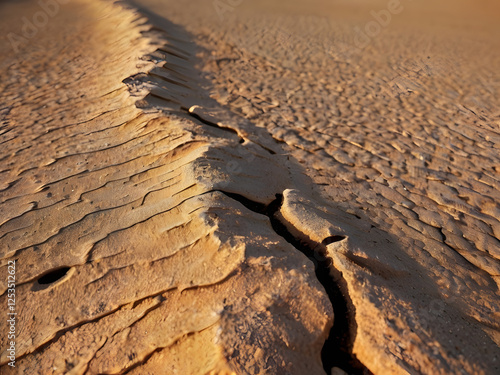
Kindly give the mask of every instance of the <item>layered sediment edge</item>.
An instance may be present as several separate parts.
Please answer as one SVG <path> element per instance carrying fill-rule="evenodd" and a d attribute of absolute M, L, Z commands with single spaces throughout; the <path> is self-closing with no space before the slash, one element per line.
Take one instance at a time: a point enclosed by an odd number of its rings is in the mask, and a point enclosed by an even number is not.
<path fill-rule="evenodd" d="M 146 73 L 130 77 L 124 80 L 132 93 L 148 93 L 136 105 L 147 112 L 159 111 L 167 116 L 173 115 L 190 118 L 207 126 L 217 128 L 237 135 L 240 139 L 240 144 L 254 143 L 266 157 L 274 157 L 286 165 L 289 174 L 280 182 L 289 189 L 296 189 L 301 184 L 294 181 L 294 175 L 301 175 L 300 166 L 284 154 L 280 146 L 270 134 L 243 118 L 239 117 L 208 97 L 201 87 L 202 78 L 196 68 L 196 47 L 177 26 L 165 22 L 146 10 L 137 8 L 132 2 L 124 2 L 131 10 L 136 11 L 145 16 L 150 29 L 142 33 L 146 38 L 150 38 L 160 48 L 143 58 L 155 64 L 154 68 Z M 346 281 L 342 277 L 342 273 L 336 270 L 326 251 L 326 245 L 342 240 L 345 236 L 329 236 L 320 243 L 311 240 L 307 235 L 296 230 L 289 230 L 289 224 L 280 213 L 283 202 L 283 191 L 268 190 L 265 195 L 259 197 L 243 188 L 234 188 L 239 173 L 229 173 L 224 184 L 228 188 L 215 190 L 236 201 L 255 213 L 266 216 L 275 233 L 307 257 L 314 265 L 316 277 L 325 290 L 332 305 L 335 316 L 334 322 L 321 352 L 321 357 L 324 371 L 329 375 L 334 367 L 351 374 L 372 374 L 353 354 L 353 344 L 356 333 L 355 309 L 350 300 Z M 228 171 L 242 171 L 238 158 L 227 160 Z M 259 171 L 263 180 L 277 177 L 269 175 L 264 164 Z M 213 175 L 217 175 L 217 166 L 212 166 Z M 270 196 L 276 197 L 270 202 Z"/>
<path fill-rule="evenodd" d="M 496 331 L 494 300 L 486 297 L 478 314 L 461 311 L 467 300 L 442 297 L 450 292 L 429 275 L 429 270 L 402 246 L 412 246 L 381 231 L 365 216 L 348 215 L 345 206 L 334 207 L 334 198 L 323 200 L 300 166 L 287 156 L 268 132 L 211 99 L 195 58 L 199 48 L 183 29 L 133 4 L 79 0 L 63 6 L 44 32 L 37 33 L 37 48 L 27 46 L 17 61 L 10 62 L 0 92 L 15 102 L 3 110 L 0 201 L 0 249 L 4 271 L 9 261 L 16 261 L 17 328 L 17 372 L 34 374 L 85 373 L 242 373 L 311 374 L 344 370 L 350 373 L 496 373 L 498 369 L 498 349 L 479 324 Z M 443 263 L 455 260 L 437 248 L 425 256 L 440 257 Z M 6 286 L 1 285 L 0 305 L 7 306 Z M 477 275 L 477 285 L 490 285 L 488 279 Z M 2 371 L 7 368 L 6 351 L 1 354 Z M 437 241 L 447 241 L 448 234 L 442 231 Z M 400 199 L 390 188 L 381 192 Z M 438 261 L 428 263 L 441 273 Z M 0 337 L 0 347 L 6 347 L 6 337 Z"/>
<path fill-rule="evenodd" d="M 479 364 L 478 357 L 467 352 L 467 332 L 474 332 L 483 339 L 480 327 L 471 327 L 453 305 L 453 299 L 443 297 L 437 289 L 435 281 L 428 277 L 428 272 L 416 259 L 409 256 L 396 239 L 380 231 L 368 219 L 355 223 L 342 212 L 338 212 L 295 177 L 303 172 L 293 161 L 284 160 L 281 149 L 267 132 L 230 112 L 196 90 L 190 93 L 180 89 L 183 77 L 179 76 L 177 81 L 171 82 L 167 90 L 157 89 L 165 83 L 149 77 L 142 79 L 140 84 L 149 84 L 152 90 L 142 105 L 144 109 L 167 110 L 180 116 L 190 116 L 192 120 L 213 128 L 219 128 L 238 137 L 240 146 L 253 145 L 270 160 L 277 160 L 278 164 L 287 165 L 287 175 L 273 174 L 272 186 L 262 186 L 258 189 L 237 181 L 249 166 L 238 159 L 228 159 L 227 178 L 223 185 L 214 188 L 254 212 L 268 217 L 275 232 L 309 257 L 316 266 L 316 274 L 329 294 L 336 314 L 334 330 L 341 331 L 330 335 L 336 345 L 336 350 L 327 344 L 323 350 L 323 365 L 328 372 L 332 366 L 343 368 L 350 372 L 368 372 L 367 367 L 374 372 L 387 373 L 430 372 L 453 372 L 463 367 L 469 372 L 479 372 L 495 366 L 493 358 Z M 165 48 L 159 52 L 160 60 L 176 65 L 176 58 L 186 61 L 188 54 L 178 50 L 165 53 Z M 262 172 L 267 166 L 255 167 L 254 174 L 264 181 L 270 179 Z M 169 40 L 168 30 L 155 26 L 158 33 L 167 31 L 167 35 L 157 35 L 160 40 Z M 439 304 L 438 313 L 424 311 L 429 304 Z M 462 343 L 462 347 L 452 345 L 454 339 Z M 487 345 L 493 354 L 495 348 Z M 199 73 L 192 70 L 193 76 Z"/>
<path fill-rule="evenodd" d="M 39 144 L 42 155 L 33 156 L 28 148 L 16 149 L 18 142 L 8 146 L 5 159 L 18 167 L 5 170 L 7 185 L 0 191 L 3 209 L 8 213 L 0 231 L 3 268 L 10 261 L 17 261 L 17 291 L 20 314 L 16 370 L 25 373 L 140 373 L 145 370 L 163 374 L 170 360 L 182 362 L 188 372 L 286 373 L 291 374 L 328 372 L 335 365 L 351 372 L 354 360 L 346 359 L 347 348 L 323 349 L 323 364 L 320 355 L 333 323 L 332 305 L 326 293 L 333 285 L 320 251 L 303 245 L 281 224 L 277 211 L 284 190 L 297 187 L 295 176 L 299 171 L 267 132 L 221 107 L 202 90 L 203 83 L 195 64 L 196 46 L 186 33 L 173 24 L 125 2 L 81 1 L 61 9 L 58 22 L 63 24 L 84 8 L 83 18 L 99 14 L 104 25 L 93 19 L 80 40 L 99 32 L 103 38 L 89 47 L 92 52 L 80 67 L 101 73 L 87 72 L 72 82 L 79 90 L 79 79 L 92 95 L 71 98 L 58 111 L 76 114 L 74 118 L 54 120 L 50 111 L 30 125 L 28 135 L 9 117 L 12 134 L 29 143 Z M 199 368 L 190 368 L 189 348 L 197 347 L 205 356 Z M 60 81 L 73 79 L 74 71 L 64 72 L 65 65 L 51 62 L 44 68 L 62 69 Z M 352 323 L 339 317 L 334 328 L 347 333 Z M 337 292 L 330 295 L 342 315 L 347 308 Z M 6 352 L 1 355 L 2 371 L 8 369 Z M 320 280 L 314 276 L 314 266 L 300 252 L 306 254 L 316 265 Z M 54 26 L 47 32 L 65 35 Z M 116 33 L 105 34 L 109 27 L 117 27 Z M 102 73 L 100 63 L 110 70 Z M 8 296 L 3 289 L 2 304 Z M 184 315 L 176 310 L 186 307 Z"/>

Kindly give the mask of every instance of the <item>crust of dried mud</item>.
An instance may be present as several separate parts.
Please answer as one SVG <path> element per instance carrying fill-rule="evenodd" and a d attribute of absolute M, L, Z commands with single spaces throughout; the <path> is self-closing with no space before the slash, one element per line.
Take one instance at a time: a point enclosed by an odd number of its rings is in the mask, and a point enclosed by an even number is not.
<path fill-rule="evenodd" d="M 287 374 L 356 373 L 491 374 L 500 372 L 500 310 L 498 290 L 500 279 L 500 141 L 498 23 L 493 15 L 496 5 L 487 0 L 480 6 L 465 1 L 431 6 L 429 1 L 405 5 L 368 43 L 359 44 L 359 31 L 388 6 L 386 2 L 328 3 L 317 0 L 306 6 L 301 2 L 207 2 L 75 0 L 61 3 L 46 25 L 14 47 L 5 36 L 0 45 L 0 250 L 2 275 L 6 275 L 9 262 L 16 262 L 16 368 L 9 367 L 7 335 L 0 336 L 0 373 L 39 374 Z M 0 34 L 23 33 L 18 20 L 40 12 L 39 2 L 1 3 Z M 0 284 L 0 306 L 8 306 L 7 283 Z M 0 331 L 8 332 L 6 319 L 1 320 Z"/>

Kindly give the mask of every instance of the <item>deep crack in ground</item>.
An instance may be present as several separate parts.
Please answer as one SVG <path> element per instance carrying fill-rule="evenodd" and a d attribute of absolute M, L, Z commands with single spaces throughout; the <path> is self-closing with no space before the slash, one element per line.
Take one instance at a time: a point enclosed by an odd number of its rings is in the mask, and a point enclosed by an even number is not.
<path fill-rule="evenodd" d="M 355 325 L 353 306 L 347 293 L 343 293 L 341 284 L 345 284 L 339 272 L 335 279 L 332 275 L 333 270 L 331 257 L 326 257 L 325 246 L 334 242 L 342 240 L 344 236 L 332 236 L 325 239 L 322 244 L 312 244 L 295 237 L 279 219 L 277 214 L 282 206 L 283 200 L 282 194 L 276 194 L 276 199 L 268 205 L 256 202 L 238 194 L 220 191 L 229 197 L 237 201 L 252 211 L 267 216 L 275 232 L 293 246 L 309 258 L 314 264 L 316 277 L 323 286 L 332 304 L 334 312 L 334 324 L 324 345 L 321 354 L 323 366 L 326 373 L 330 375 L 332 367 L 337 367 L 352 375 L 367 375 L 372 373 L 352 354 L 352 345 L 354 340 L 353 333 Z"/>
<path fill-rule="evenodd" d="M 323 286 L 331 302 L 334 312 L 334 324 L 324 345 L 321 354 L 324 371 L 329 375 L 333 367 L 338 367 L 350 374 L 372 374 L 353 354 L 352 349 L 356 324 L 354 318 L 354 309 L 347 293 L 343 294 L 341 290 L 347 291 L 347 287 L 339 272 L 333 269 L 331 259 L 326 256 L 326 245 L 345 239 L 343 236 L 331 236 L 323 240 L 321 244 L 303 240 L 292 235 L 285 224 L 281 222 L 277 214 L 280 210 L 283 202 L 283 194 L 276 194 L 276 199 L 268 205 L 251 200 L 239 194 L 218 190 L 227 196 L 237 201 L 252 211 L 268 217 L 272 227 L 276 233 L 309 258 L 314 264 L 316 277 Z M 208 126 L 231 132 L 239 135 L 236 130 L 221 126 L 215 122 L 208 120 L 193 112 L 187 106 L 181 106 L 180 110 L 190 117 Z M 270 154 L 276 154 L 271 150 L 265 148 Z M 332 272 L 338 272 L 334 279 Z"/>

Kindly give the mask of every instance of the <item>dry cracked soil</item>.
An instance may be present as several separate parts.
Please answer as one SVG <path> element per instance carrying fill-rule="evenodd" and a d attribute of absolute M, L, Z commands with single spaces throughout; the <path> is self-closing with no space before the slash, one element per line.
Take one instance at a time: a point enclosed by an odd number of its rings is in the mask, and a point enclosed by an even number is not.
<path fill-rule="evenodd" d="M 211 1 L 9 0 L 0 2 L 0 344 L 0 374 L 446 374 L 499 374 L 500 368 L 500 7 L 495 1 L 325 0 L 217 0 Z"/>

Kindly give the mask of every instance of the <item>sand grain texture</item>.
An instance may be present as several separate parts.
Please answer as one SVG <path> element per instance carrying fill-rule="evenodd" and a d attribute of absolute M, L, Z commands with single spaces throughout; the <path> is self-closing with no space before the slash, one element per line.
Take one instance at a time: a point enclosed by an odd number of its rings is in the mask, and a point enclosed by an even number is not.
<path fill-rule="evenodd" d="M 218 11 L 213 2 L 138 1 L 140 5 L 93 0 L 76 0 L 63 5 L 47 25 L 13 52 L 4 37 L 0 46 L 0 144 L 0 247 L 2 276 L 9 260 L 16 259 L 17 358 L 15 370 L 7 368 L 6 337 L 1 337 L 0 372 L 27 374 L 226 374 L 320 374 L 334 366 L 332 373 L 423 374 L 492 374 L 500 372 L 499 240 L 500 236 L 500 113 L 497 5 L 487 0 L 475 6 L 469 1 L 410 4 L 363 47 L 356 43 L 356 29 L 370 22 L 370 11 L 384 9 L 386 2 L 315 2 L 244 1 Z M 1 4 L 1 34 L 19 30 L 18 14 L 35 14 L 40 8 L 35 1 Z M 7 306 L 6 284 L 2 284 L 0 306 Z"/>
<path fill-rule="evenodd" d="M 323 288 L 315 277 L 312 263 L 274 232 L 267 217 L 252 212 L 224 192 L 243 194 L 266 205 L 275 199 L 274 191 L 282 191 L 291 179 L 283 157 L 271 158 L 272 152 L 246 138 L 248 124 L 235 124 L 235 129 L 205 125 L 187 110 L 205 102 L 191 61 L 193 45 L 171 25 L 163 24 L 169 31 L 157 29 L 135 10 L 108 2 L 84 1 L 67 4 L 37 38 L 37 46 L 30 45 L 2 65 L 5 73 L 12 81 L 2 82 L 2 94 L 10 103 L 2 126 L 2 223 L 0 237 L 4 271 L 9 260 L 16 259 L 17 356 L 16 369 L 7 368 L 7 352 L 2 352 L 2 372 L 26 374 L 99 373 L 228 373 L 263 372 L 270 368 L 289 373 L 321 373 L 320 350 L 332 324 L 333 312 Z M 264 164 L 268 170 L 275 169 L 276 183 L 271 185 L 262 174 Z M 3 283 L 2 305 L 7 306 L 6 287 Z M 58 279 L 55 275 L 63 267 L 67 274 Z M 227 162 L 234 159 L 237 171 Z"/>

